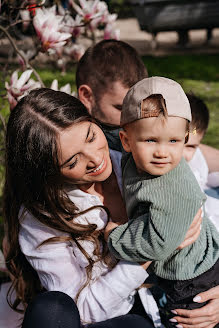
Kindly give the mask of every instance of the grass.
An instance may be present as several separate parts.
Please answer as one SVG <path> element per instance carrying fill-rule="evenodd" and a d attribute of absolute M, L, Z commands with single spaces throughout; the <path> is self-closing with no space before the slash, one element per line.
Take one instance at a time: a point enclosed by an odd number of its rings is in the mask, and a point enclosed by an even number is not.
<path fill-rule="evenodd" d="M 206 103 L 209 108 L 210 114 L 210 121 L 209 128 L 204 138 L 203 142 L 209 145 L 219 149 L 219 81 L 219 56 L 215 55 L 186 55 L 182 56 L 175 56 L 159 57 L 146 56 L 142 58 L 148 70 L 150 76 L 154 76 L 158 75 L 168 77 L 176 80 L 181 83 L 186 92 L 192 91 L 196 95 L 202 98 Z M 43 69 L 39 69 L 38 71 L 42 79 L 47 87 L 50 87 L 52 81 L 55 77 L 59 82 L 59 88 L 67 83 L 70 83 L 72 90 L 76 90 L 75 81 L 75 69 L 68 69 L 66 75 L 63 76 L 59 71 L 51 67 Z M 7 117 L 9 113 L 9 109 L 7 101 L 0 98 L 1 114 Z M 1 189 L 3 182 L 3 166 L 0 162 L 0 209 L 1 207 Z M 0 219 L 0 246 L 3 232 L 1 225 L 1 216 Z M 0 142 L 2 145 L 2 136 L 0 133 Z M 2 131 L 2 127 L 0 122 L 0 131 Z M 0 85 L 2 89 L 4 87 Z"/>

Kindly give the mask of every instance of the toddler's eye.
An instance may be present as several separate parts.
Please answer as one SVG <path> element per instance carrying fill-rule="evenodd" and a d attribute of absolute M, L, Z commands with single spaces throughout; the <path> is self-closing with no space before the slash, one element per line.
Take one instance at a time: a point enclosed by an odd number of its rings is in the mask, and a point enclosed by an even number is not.
<path fill-rule="evenodd" d="M 173 139 L 169 141 L 172 143 L 176 143 L 178 141 L 174 139 Z"/>
<path fill-rule="evenodd" d="M 150 143 L 152 143 L 156 141 L 153 139 L 148 139 L 146 140 L 145 141 L 145 142 Z"/>

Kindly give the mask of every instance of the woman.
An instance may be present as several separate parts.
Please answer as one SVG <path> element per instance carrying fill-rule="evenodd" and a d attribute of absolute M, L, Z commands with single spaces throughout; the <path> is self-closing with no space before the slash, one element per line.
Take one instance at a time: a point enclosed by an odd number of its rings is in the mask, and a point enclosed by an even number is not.
<path fill-rule="evenodd" d="M 140 287 L 148 276 L 146 269 L 150 263 L 140 265 L 122 261 L 116 264 L 108 252 L 103 236 L 103 230 L 109 218 L 108 209 L 112 220 L 119 223 L 125 222 L 127 218 L 121 195 L 120 155 L 116 152 L 112 152 L 110 157 L 107 143 L 102 131 L 89 117 L 85 108 L 77 99 L 66 94 L 48 89 L 40 89 L 33 91 L 21 100 L 11 114 L 8 122 L 6 146 L 6 177 L 4 195 L 4 217 L 9 248 L 6 253 L 8 269 L 14 278 L 13 283 L 17 293 L 17 300 L 12 304 L 15 309 L 22 303 L 25 307 L 34 296 L 44 289 L 49 291 L 56 290 L 63 292 L 75 300 L 83 323 L 99 322 L 126 314 L 132 310 L 137 288 L 144 308 L 154 321 L 156 326 L 160 326 L 156 304 L 148 289 Z M 217 299 L 212 301 L 215 310 Z M 199 328 L 198 324 L 189 327 Z M 190 322 L 188 314 L 186 322 Z M 150 327 L 150 319 L 147 326 Z"/>

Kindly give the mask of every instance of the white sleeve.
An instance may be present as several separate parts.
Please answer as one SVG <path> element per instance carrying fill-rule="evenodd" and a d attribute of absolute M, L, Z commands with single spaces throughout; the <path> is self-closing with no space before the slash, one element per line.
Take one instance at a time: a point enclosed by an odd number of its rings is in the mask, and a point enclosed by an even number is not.
<path fill-rule="evenodd" d="M 210 188 L 215 188 L 219 186 L 219 172 L 215 172 L 209 173 L 207 163 L 200 149 L 198 147 L 191 161 L 188 163 L 194 174 L 199 184 L 202 189 L 206 194 L 207 198 L 205 205 L 205 209 L 208 216 L 211 221 L 213 222 L 219 232 L 219 199 L 210 196 L 207 191 Z"/>
<path fill-rule="evenodd" d="M 206 161 L 200 149 L 201 148 L 197 148 L 193 157 L 188 163 L 200 186 L 203 191 L 204 191 L 205 188 L 207 183 L 209 170 L 208 171 L 208 166 Z"/>
<path fill-rule="evenodd" d="M 33 218 L 29 213 L 21 223 L 21 227 L 19 235 L 20 246 L 28 261 L 37 272 L 43 287 L 50 291 L 55 290 L 61 291 L 71 296 L 74 300 L 78 291 L 84 284 L 86 276 L 86 261 L 76 249 L 72 243 L 65 242 L 55 243 L 49 243 L 37 248 L 40 243 L 52 237 L 63 235 L 62 233 L 54 229 L 49 228 Z M 91 283 L 82 290 L 77 303 L 80 314 L 82 320 L 88 322 L 102 321 L 116 316 L 128 313 L 133 304 L 133 297 L 136 288 L 140 286 L 148 276 L 146 272 L 140 265 L 127 262 L 121 260 L 111 272 L 103 264 L 95 267 L 94 274 Z"/>
<path fill-rule="evenodd" d="M 215 188 L 219 187 L 219 172 L 212 172 L 208 174 L 208 176 L 207 187 L 214 188 Z"/>

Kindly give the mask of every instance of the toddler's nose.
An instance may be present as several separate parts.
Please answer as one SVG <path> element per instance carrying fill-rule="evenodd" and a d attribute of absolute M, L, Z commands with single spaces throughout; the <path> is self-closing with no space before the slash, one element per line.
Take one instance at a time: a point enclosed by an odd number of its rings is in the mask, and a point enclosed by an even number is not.
<path fill-rule="evenodd" d="M 161 146 L 159 147 L 155 150 L 155 151 L 154 155 L 159 158 L 164 158 L 168 156 L 167 151 L 165 148 L 166 147 Z"/>

